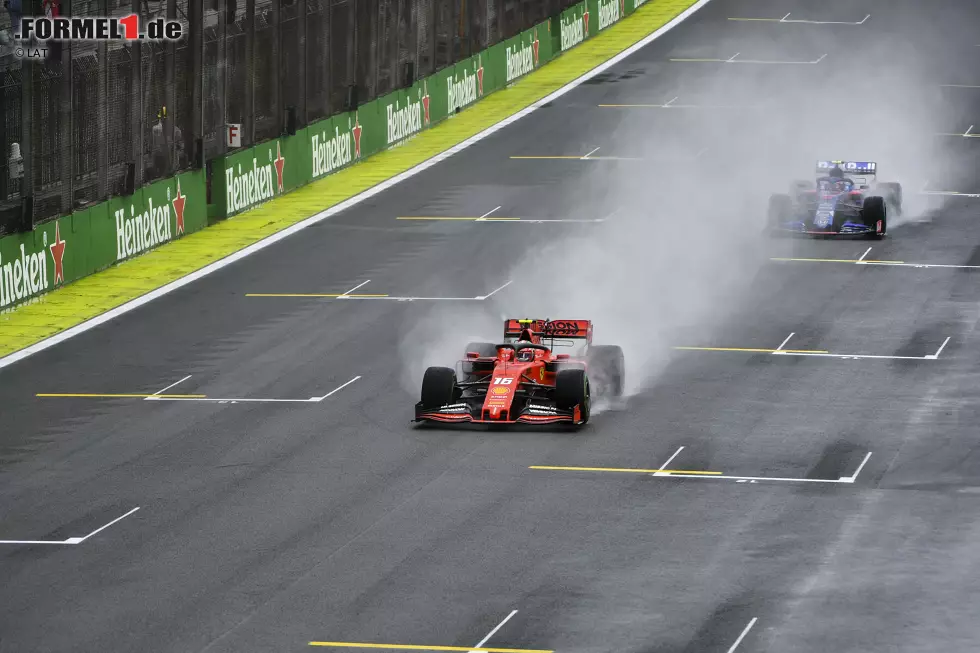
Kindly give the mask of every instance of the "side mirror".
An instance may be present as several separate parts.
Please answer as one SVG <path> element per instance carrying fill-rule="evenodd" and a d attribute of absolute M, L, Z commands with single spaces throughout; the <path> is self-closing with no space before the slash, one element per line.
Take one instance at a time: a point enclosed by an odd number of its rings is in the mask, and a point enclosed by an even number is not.
<path fill-rule="evenodd" d="M 480 358 L 480 356 L 478 352 L 474 352 L 470 351 L 471 352 L 466 352 L 466 358 L 469 359 L 476 359 Z"/>
<path fill-rule="evenodd" d="M 562 361 L 571 359 L 569 354 L 557 354 L 556 356 L 556 360 L 562 360 Z"/>

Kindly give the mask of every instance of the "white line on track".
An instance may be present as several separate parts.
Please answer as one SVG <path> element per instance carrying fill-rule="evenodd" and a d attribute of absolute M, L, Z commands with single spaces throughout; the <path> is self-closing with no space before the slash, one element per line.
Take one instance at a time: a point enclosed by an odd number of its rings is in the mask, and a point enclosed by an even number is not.
<path fill-rule="evenodd" d="M 864 261 L 865 257 L 870 253 L 873 248 L 869 247 L 861 256 L 858 260 L 858 262 L 860 262 Z"/>
<path fill-rule="evenodd" d="M 969 137 L 971 133 L 975 126 L 976 125 L 971 125 L 966 131 L 963 135 L 965 137 Z"/>
<path fill-rule="evenodd" d="M 947 337 L 941 345 L 935 354 L 926 357 L 933 359 L 938 359 L 940 355 L 952 337 Z"/>
<path fill-rule="evenodd" d="M 791 332 L 777 348 L 773 353 L 775 353 L 780 352 L 783 348 L 790 340 L 795 334 L 795 332 Z"/>
<path fill-rule="evenodd" d="M 327 398 L 338 392 L 348 386 L 362 378 L 358 375 L 324 395 L 319 397 L 312 397 L 310 401 L 322 401 Z"/>
<path fill-rule="evenodd" d="M 851 477 L 847 477 L 851 483 L 855 482 L 858 476 L 870 458 L 873 452 L 868 452 L 860 464 L 855 472 Z"/>
<path fill-rule="evenodd" d="M 679 99 L 679 95 L 678 97 L 675 97 L 671 100 L 663 105 L 664 109 L 670 107 L 673 103 Z"/>
<path fill-rule="evenodd" d="M 508 615 L 478 643 L 475 645 L 474 649 L 481 649 L 512 617 L 519 612 L 515 609 Z M 475 651 L 470 651 L 470 653 L 478 653 Z"/>
<path fill-rule="evenodd" d="M 82 537 L 71 537 L 61 541 L 47 540 L 0 540 L 0 544 L 19 544 L 23 545 L 40 544 L 72 545 L 81 544 L 90 538 L 138 511 L 141 507 L 135 507 L 126 513 Z"/>
<path fill-rule="evenodd" d="M 0 369 L 10 365 L 92 329 L 215 272 L 268 247 L 310 226 L 332 217 L 379 194 L 408 179 L 446 160 L 452 156 L 498 132 L 568 93 L 582 84 L 627 59 L 680 24 L 710 2 L 710 0 L 699 0 L 665 25 L 613 57 L 531 105 L 460 143 L 406 171 L 376 185 L 363 193 L 322 211 L 237 252 L 89 320 L 0 359 Z"/>
<path fill-rule="evenodd" d="M 350 289 L 344 293 L 337 298 L 347 298 L 350 294 L 359 289 L 370 282 L 370 280 L 367 280 Z"/>
<path fill-rule="evenodd" d="M 583 160 L 588 159 L 589 157 L 600 149 L 602 148 L 598 147 L 597 147 L 582 157 Z"/>
<path fill-rule="evenodd" d="M 512 280 L 505 283 L 499 287 L 492 291 L 486 295 L 472 298 L 478 300 L 485 300 L 512 284 Z"/>
<path fill-rule="evenodd" d="M 685 446 L 680 446 L 658 469 L 668 469 L 671 462 L 684 450 Z M 656 472 L 652 475 L 657 476 L 664 476 L 669 475 L 669 472 Z"/>
<path fill-rule="evenodd" d="M 737 52 L 737 53 L 727 60 L 727 62 L 732 63 L 734 63 L 737 57 L 738 55 L 739 57 L 740 52 Z"/>
<path fill-rule="evenodd" d="M 821 357 L 827 358 L 848 359 L 854 360 L 869 359 L 894 360 L 934 360 L 934 355 L 918 356 L 869 355 L 863 354 L 843 354 L 819 352 L 785 351 L 774 351 L 771 355 L 788 356 Z"/>
<path fill-rule="evenodd" d="M 317 403 L 322 401 L 362 378 L 359 374 L 333 390 L 322 396 L 302 399 L 258 398 L 223 398 L 201 397 L 178 397 L 158 396 L 152 395 L 145 398 L 144 400 L 155 401 L 183 401 L 209 403 L 230 403 L 234 404 L 241 403 Z"/>
<path fill-rule="evenodd" d="M 757 618 L 753 617 L 745 628 L 733 644 L 729 649 L 727 653 L 734 653 L 737 648 L 755 624 L 757 622 Z"/>
<path fill-rule="evenodd" d="M 502 206 L 498 206 L 484 214 L 478 218 L 477 217 L 477 221 L 485 221 L 487 217 L 488 217 L 497 211 L 502 208 Z"/>
<path fill-rule="evenodd" d="M 156 392 L 152 396 L 160 395 L 178 385 L 191 378 L 192 375 L 188 375 L 175 382 Z M 149 400 L 149 397 L 145 398 Z"/>

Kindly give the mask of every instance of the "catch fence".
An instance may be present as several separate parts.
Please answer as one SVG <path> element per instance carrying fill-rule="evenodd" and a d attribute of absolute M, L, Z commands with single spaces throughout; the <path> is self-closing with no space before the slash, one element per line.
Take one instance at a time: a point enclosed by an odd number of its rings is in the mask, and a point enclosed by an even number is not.
<path fill-rule="evenodd" d="M 222 156 L 226 153 L 226 125 L 241 124 L 241 148 L 264 141 L 397 90 L 560 13 L 579 0 L 59 0 L 12 0 L 0 17 L 0 234 L 31 230 L 35 225 L 115 196 L 127 195 L 145 184 Z M 45 60 L 24 59 L 14 34 L 18 4 L 27 15 L 41 15 L 51 7 L 59 15 L 140 15 L 141 24 L 156 17 L 182 21 L 185 35 L 178 43 L 104 42 L 49 44 Z"/>

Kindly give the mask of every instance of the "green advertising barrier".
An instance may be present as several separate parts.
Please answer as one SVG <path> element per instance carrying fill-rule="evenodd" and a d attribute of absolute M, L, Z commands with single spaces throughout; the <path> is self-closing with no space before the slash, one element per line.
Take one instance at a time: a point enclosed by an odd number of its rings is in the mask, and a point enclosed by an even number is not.
<path fill-rule="evenodd" d="M 581 43 L 589 36 L 589 11 L 586 2 L 582 2 L 562 12 L 559 18 L 560 36 L 559 34 L 560 51 L 564 52 Z"/>
<path fill-rule="evenodd" d="M 186 234 L 202 229 L 207 223 L 205 178 L 203 171 L 193 171 L 143 187 L 132 196 L 116 198 L 39 226 L 31 232 L 11 235 L 0 239 L 0 309 L 22 302 L 64 284 L 88 275 Z"/>
<path fill-rule="evenodd" d="M 601 31 L 606 29 L 621 20 L 625 13 L 625 0 L 587 0 L 589 20 L 589 36 L 594 36 Z"/>
<path fill-rule="evenodd" d="M 457 63 L 445 77 L 447 114 L 452 115 L 479 100 L 483 97 L 486 91 L 486 76 L 487 68 L 484 64 L 484 56 L 483 52 Z"/>
<path fill-rule="evenodd" d="M 365 129 L 360 120 L 360 110 L 336 115 L 309 125 L 305 130 L 310 156 L 310 180 L 315 180 L 345 167 L 359 160 L 362 155 L 362 140 Z"/>
<path fill-rule="evenodd" d="M 218 216 L 229 217 L 249 209 L 308 183 L 310 179 L 312 153 L 308 143 L 307 129 L 302 129 L 293 136 L 278 138 L 224 157 L 216 162 L 213 168 L 212 189 L 212 201 L 219 206 Z"/>

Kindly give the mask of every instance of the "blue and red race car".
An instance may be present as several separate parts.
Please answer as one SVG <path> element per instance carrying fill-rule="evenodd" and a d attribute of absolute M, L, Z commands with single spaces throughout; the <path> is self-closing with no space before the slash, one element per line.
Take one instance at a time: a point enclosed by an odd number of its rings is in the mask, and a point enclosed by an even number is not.
<path fill-rule="evenodd" d="M 504 338 L 502 343 L 470 343 L 457 368 L 429 367 L 424 374 L 420 399 L 415 408 L 415 421 L 454 423 L 512 424 L 517 423 L 583 425 L 589 420 L 593 396 L 619 397 L 623 393 L 625 369 L 623 353 L 619 346 L 592 345 L 593 324 L 588 320 L 522 320 L 510 319 L 505 322 Z M 556 347 L 568 347 L 568 353 L 555 353 Z"/>
<path fill-rule="evenodd" d="M 877 181 L 877 164 L 873 162 L 841 161 L 821 161 L 817 163 L 818 178 L 813 182 L 797 182 L 790 194 L 773 194 L 769 200 L 768 228 L 775 232 L 787 232 L 826 236 L 835 235 L 863 236 L 879 239 L 886 236 L 889 210 L 900 216 L 902 203 L 902 187 L 896 183 L 881 183 Z"/>

